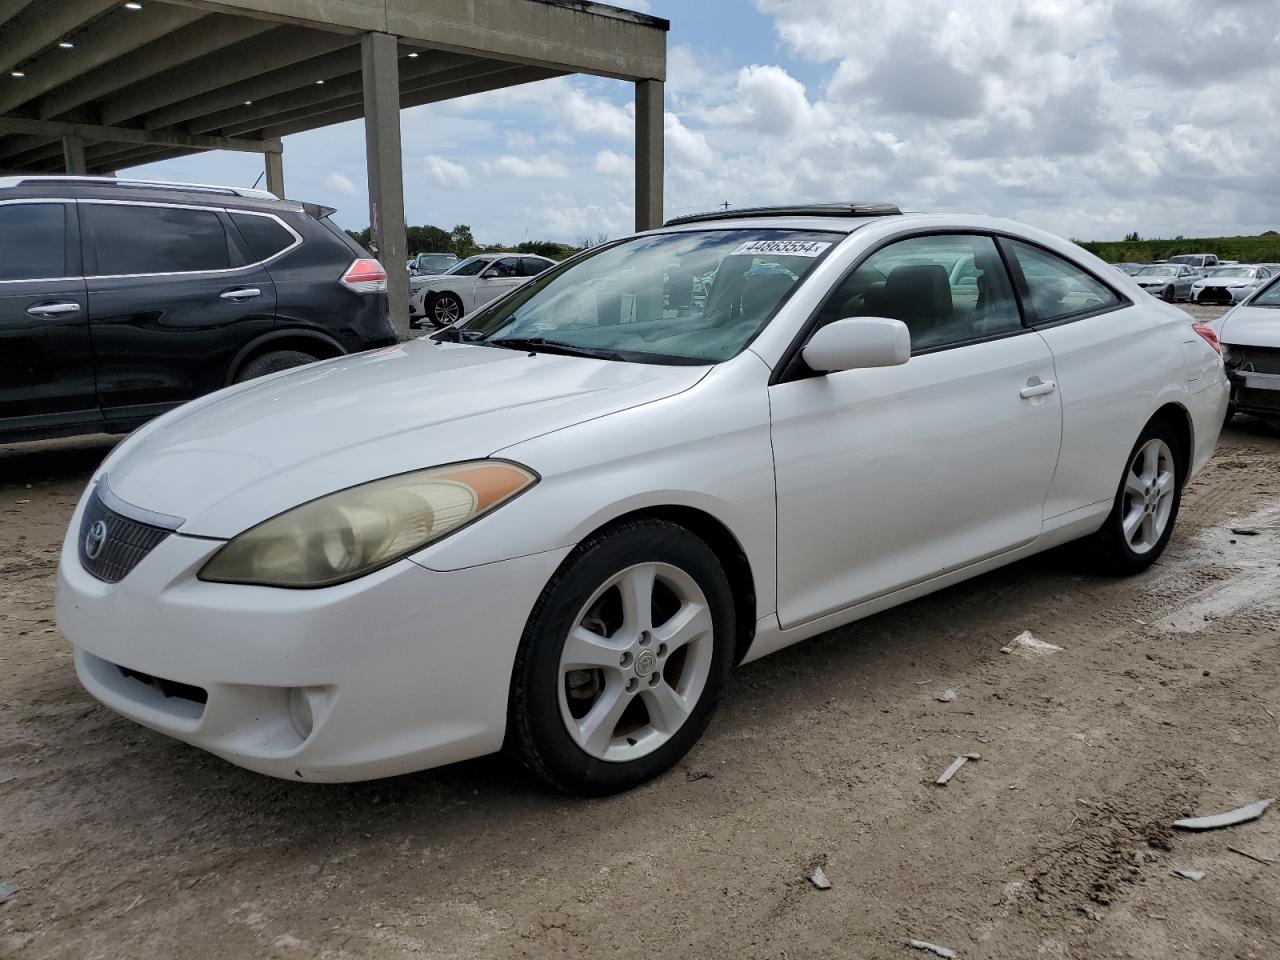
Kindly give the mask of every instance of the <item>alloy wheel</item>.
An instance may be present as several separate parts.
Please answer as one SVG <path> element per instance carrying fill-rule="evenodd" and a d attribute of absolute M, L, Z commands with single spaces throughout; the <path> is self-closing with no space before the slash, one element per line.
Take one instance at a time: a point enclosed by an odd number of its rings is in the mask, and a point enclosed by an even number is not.
<path fill-rule="evenodd" d="M 1134 553 L 1145 554 L 1159 543 L 1168 525 L 1173 508 L 1176 489 L 1176 468 L 1172 449 L 1163 439 L 1153 438 L 1142 445 L 1136 453 L 1125 476 L 1124 493 L 1125 504 L 1122 527 L 1126 542 Z"/>
<path fill-rule="evenodd" d="M 460 318 L 460 305 L 455 298 L 448 296 L 437 298 L 432 308 L 435 320 L 441 325 L 450 325 Z"/>
<path fill-rule="evenodd" d="M 665 563 L 647 563 L 628 567 L 609 578 L 582 607 L 564 643 L 558 674 L 560 715 L 572 739 L 587 754 L 602 761 L 623 762 L 646 756 L 661 747 L 683 726 L 698 703 L 710 674 L 714 651 L 713 619 L 707 598 L 695 580 L 683 570 Z"/>

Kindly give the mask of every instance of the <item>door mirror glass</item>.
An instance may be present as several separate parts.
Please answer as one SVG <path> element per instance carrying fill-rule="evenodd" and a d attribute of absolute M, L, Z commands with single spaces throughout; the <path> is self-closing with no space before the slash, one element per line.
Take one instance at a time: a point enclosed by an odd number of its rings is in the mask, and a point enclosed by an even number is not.
<path fill-rule="evenodd" d="M 900 365 L 907 362 L 911 354 L 911 337 L 908 327 L 901 320 L 879 317 L 858 317 L 835 321 L 820 328 L 811 338 L 802 351 L 803 360 L 813 370 L 825 373 L 864 368 Z"/>

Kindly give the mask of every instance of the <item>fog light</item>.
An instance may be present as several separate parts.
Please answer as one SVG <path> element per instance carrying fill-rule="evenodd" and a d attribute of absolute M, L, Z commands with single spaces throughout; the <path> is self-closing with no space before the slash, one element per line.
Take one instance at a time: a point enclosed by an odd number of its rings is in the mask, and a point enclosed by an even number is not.
<path fill-rule="evenodd" d="M 313 729 L 314 721 L 310 700 L 304 688 L 291 688 L 288 697 L 288 703 L 290 719 L 298 735 L 305 741 L 310 735 Z"/>

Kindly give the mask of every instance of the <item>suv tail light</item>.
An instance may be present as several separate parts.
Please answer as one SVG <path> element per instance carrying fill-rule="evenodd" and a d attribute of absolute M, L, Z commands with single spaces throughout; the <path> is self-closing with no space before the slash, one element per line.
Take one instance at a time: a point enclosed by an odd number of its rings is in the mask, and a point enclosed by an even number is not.
<path fill-rule="evenodd" d="M 378 260 L 369 258 L 362 258 L 354 260 L 340 280 L 343 285 L 358 293 L 385 293 L 387 289 L 387 273 Z"/>
<path fill-rule="evenodd" d="M 1192 324 L 1193 330 L 1207 342 L 1218 354 L 1222 355 L 1222 347 L 1218 335 L 1208 324 L 1199 323 Z"/>

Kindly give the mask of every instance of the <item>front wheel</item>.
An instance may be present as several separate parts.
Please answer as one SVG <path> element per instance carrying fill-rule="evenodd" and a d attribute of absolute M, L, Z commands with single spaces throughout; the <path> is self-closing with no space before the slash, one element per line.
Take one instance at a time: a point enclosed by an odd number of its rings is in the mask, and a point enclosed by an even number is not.
<path fill-rule="evenodd" d="M 437 327 L 446 327 L 451 325 L 463 316 L 463 305 L 458 296 L 452 293 L 445 292 L 431 296 L 427 302 L 426 314 Z"/>
<path fill-rule="evenodd" d="M 581 795 L 601 795 L 633 787 L 665 771 L 684 756 L 705 729 L 724 689 L 732 665 L 735 629 L 734 606 L 729 582 L 714 552 L 703 541 L 677 525 L 656 518 L 627 522 L 584 542 L 546 586 L 531 615 L 522 638 L 513 673 L 508 722 L 508 748 L 541 779 L 560 790 Z"/>
<path fill-rule="evenodd" d="M 1119 575 L 1136 574 L 1148 568 L 1163 552 L 1171 536 L 1177 518 L 1185 475 L 1180 439 L 1167 422 L 1153 421 L 1144 429 L 1131 453 L 1111 511 L 1103 526 L 1092 538 L 1099 565 L 1103 572 Z"/>
<path fill-rule="evenodd" d="M 1172 304 L 1176 299 L 1175 287 L 1169 286 L 1162 292 L 1162 299 Z"/>

